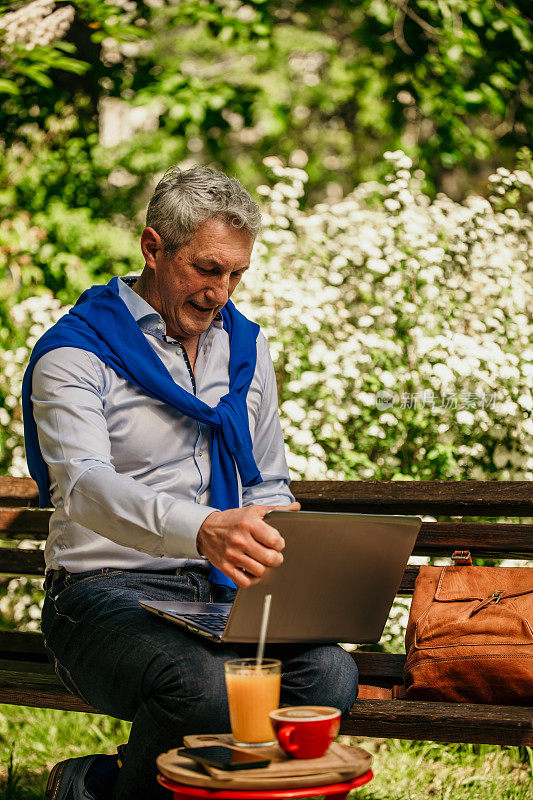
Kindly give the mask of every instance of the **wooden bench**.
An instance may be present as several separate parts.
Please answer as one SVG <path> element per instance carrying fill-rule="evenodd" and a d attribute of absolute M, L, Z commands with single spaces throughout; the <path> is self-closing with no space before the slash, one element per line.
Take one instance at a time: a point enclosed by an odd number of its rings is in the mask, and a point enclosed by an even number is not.
<path fill-rule="evenodd" d="M 403 655 L 360 651 L 353 654 L 360 671 L 361 695 L 340 731 L 348 735 L 458 742 L 485 743 L 512 745 L 533 745 L 533 708 L 375 699 L 386 689 L 402 682 Z M 533 483 L 518 482 L 300 482 L 292 483 L 291 489 L 306 510 L 412 514 L 451 517 L 533 517 Z M 30 632 L 0 631 L 0 702 L 77 711 L 95 711 L 61 685 L 46 658 L 41 634 Z M 474 558 L 494 558 L 533 559 L 533 525 L 486 522 L 440 521 L 423 523 L 414 551 L 415 555 L 437 557 L 450 556 L 454 549 L 470 550 Z M 42 541 L 46 538 L 50 511 L 38 509 L 36 486 L 31 479 L 0 477 L 0 537 L 12 546 L 0 548 L 0 576 L 43 576 L 44 561 L 42 550 L 17 549 L 16 540 Z M 410 565 L 405 571 L 399 593 L 405 595 L 412 593 L 418 568 Z"/>

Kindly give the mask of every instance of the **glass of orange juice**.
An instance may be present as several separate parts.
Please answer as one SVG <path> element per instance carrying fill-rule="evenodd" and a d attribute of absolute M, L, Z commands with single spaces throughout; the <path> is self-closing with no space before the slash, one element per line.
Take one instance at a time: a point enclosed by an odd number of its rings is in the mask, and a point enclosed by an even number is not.
<path fill-rule="evenodd" d="M 274 659 L 264 659 L 259 664 L 255 658 L 229 660 L 225 664 L 225 675 L 232 732 L 235 744 L 249 746 L 263 746 L 275 743 L 275 737 L 268 713 L 279 707 L 281 674 L 281 661 Z"/>

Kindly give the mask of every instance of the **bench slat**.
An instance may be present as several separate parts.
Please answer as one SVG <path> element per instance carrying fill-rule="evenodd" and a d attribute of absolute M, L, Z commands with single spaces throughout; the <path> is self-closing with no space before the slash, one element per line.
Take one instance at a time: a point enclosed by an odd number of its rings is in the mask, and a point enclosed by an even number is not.
<path fill-rule="evenodd" d="M 0 574 L 14 576 L 18 576 L 43 577 L 45 571 L 44 552 L 41 550 L 9 548 L 0 548 Z"/>
<path fill-rule="evenodd" d="M 292 492 L 305 508 L 316 510 L 340 510 L 362 512 L 404 513 L 448 515 L 497 516 L 516 516 L 533 515 L 533 482 L 504 481 L 294 481 L 290 484 Z M 32 479 L 0 476 L 0 506 L 38 506 L 38 495 L 36 485 Z"/>
<path fill-rule="evenodd" d="M 44 638 L 41 632 L 10 630 L 0 630 L 0 659 L 16 659 L 20 661 L 28 660 L 35 661 L 43 661 L 48 663 L 46 652 L 44 646 Z"/>
<path fill-rule="evenodd" d="M 11 548 L 0 548 L 0 575 L 38 577 L 43 577 L 45 569 L 44 554 L 42 550 L 31 550 Z M 399 593 L 412 593 L 418 570 L 418 566 L 408 566 L 405 572 L 399 589 Z"/>
<path fill-rule="evenodd" d="M 8 476 L 0 476 L 0 506 L 39 506 L 39 497 L 36 483 L 30 478 L 19 478 Z"/>
<path fill-rule="evenodd" d="M 442 742 L 464 742 L 515 745 L 533 745 L 533 708 L 402 701 L 361 700 L 356 702 L 348 717 L 341 725 L 341 733 L 354 736 L 373 736 L 437 741 Z M 37 707 L 43 707 L 99 713 L 62 687 L 55 675 L 37 675 L 35 682 L 30 682 L 28 673 L 23 679 L 20 672 L 11 672 L 0 665 L 0 702 Z"/>
<path fill-rule="evenodd" d="M 0 631 L 0 656 L 4 661 L 4 665 L 10 660 L 28 664 L 30 661 L 33 665 L 41 663 L 49 664 L 44 646 L 43 634 L 36 632 L 6 631 Z M 388 685 L 401 683 L 403 666 L 405 662 L 405 655 L 401 654 L 381 653 L 362 651 L 350 652 L 357 664 L 361 681 L 371 681 L 375 679 L 386 681 Z M 31 666 L 26 666 L 26 671 L 31 670 Z"/>
<path fill-rule="evenodd" d="M 413 551 L 414 555 L 433 556 L 449 556 L 454 549 L 469 549 L 474 556 L 488 558 L 506 557 L 511 558 L 529 558 L 533 556 L 533 524 L 486 523 L 468 522 L 423 522 Z M 0 537 L 6 540 L 19 540 L 28 539 L 36 541 L 44 541 L 48 534 L 48 525 L 51 512 L 47 510 L 0 508 Z"/>
<path fill-rule="evenodd" d="M 405 662 L 405 654 L 380 653 L 361 651 L 353 651 L 351 654 L 358 667 L 360 682 L 366 683 L 378 680 L 381 685 L 388 685 L 401 684 L 403 681 L 403 669 Z"/>
<path fill-rule="evenodd" d="M 34 684 L 53 685 L 61 685 L 59 680 L 49 662 L 43 663 L 16 661 L 1 658 L 0 661 L 0 685 L 6 683 L 16 683 L 16 685 Z"/>
<path fill-rule="evenodd" d="M 15 576 L 43 577 L 45 568 L 43 551 L 39 550 L 24 550 L 4 548 L 0 548 L 0 574 Z M 406 569 L 403 576 L 397 594 L 411 594 L 414 590 L 415 582 L 419 571 L 419 567 L 415 565 L 409 565 Z"/>
<path fill-rule="evenodd" d="M 36 540 L 45 540 L 48 535 L 50 517 L 52 512 L 48 509 L 14 508 L 0 507 L 0 534 L 4 539 L 9 540 L 31 539 Z"/>
<path fill-rule="evenodd" d="M 14 704 L 42 708 L 49 708 L 72 711 L 83 711 L 95 713 L 100 713 L 73 694 L 60 684 L 59 679 L 52 673 L 48 682 L 39 676 L 38 681 L 32 682 L 19 680 L 15 672 L 0 671 L 0 703 Z"/>
<path fill-rule="evenodd" d="M 43 577 L 45 568 L 43 551 L 39 550 L 22 550 L 16 549 L 0 548 L 0 575 L 38 577 Z M 397 593 L 409 595 L 413 593 L 416 579 L 419 571 L 419 567 L 415 565 L 409 565 L 406 569 L 403 576 Z"/>
<path fill-rule="evenodd" d="M 423 522 L 413 553 L 417 555 L 432 556 L 450 556 L 454 549 L 470 550 L 474 558 L 531 558 L 533 554 L 533 524 L 526 524 L 462 522 Z"/>
<path fill-rule="evenodd" d="M 533 708 L 463 704 L 452 704 L 415 701 L 359 700 L 353 707 L 348 717 L 341 725 L 341 733 L 356 736 L 387 737 L 444 742 L 461 742 L 515 745 L 533 745 Z"/>
<path fill-rule="evenodd" d="M 521 516 L 533 514 L 533 482 L 465 481 L 295 481 L 290 484 L 292 492 L 305 509 L 322 510 L 351 511 L 363 513 L 386 513 L 484 516 Z"/>

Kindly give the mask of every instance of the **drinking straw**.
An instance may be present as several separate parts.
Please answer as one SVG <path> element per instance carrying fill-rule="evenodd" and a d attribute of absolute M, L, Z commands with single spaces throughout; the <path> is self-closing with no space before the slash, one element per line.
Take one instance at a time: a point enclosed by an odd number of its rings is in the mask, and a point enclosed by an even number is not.
<path fill-rule="evenodd" d="M 263 660 L 267 629 L 269 618 L 272 595 L 270 594 L 265 595 L 262 615 L 259 638 L 256 659 L 256 666 L 260 667 Z"/>

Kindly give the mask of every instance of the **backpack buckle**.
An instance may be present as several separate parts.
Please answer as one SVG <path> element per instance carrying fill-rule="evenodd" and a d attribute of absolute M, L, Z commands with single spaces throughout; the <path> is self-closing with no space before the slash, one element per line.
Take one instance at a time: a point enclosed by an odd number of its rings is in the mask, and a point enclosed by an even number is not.
<path fill-rule="evenodd" d="M 456 566 L 461 565 L 472 565 L 472 560 L 471 555 L 469 550 L 455 550 L 452 555 L 452 560 Z"/>

